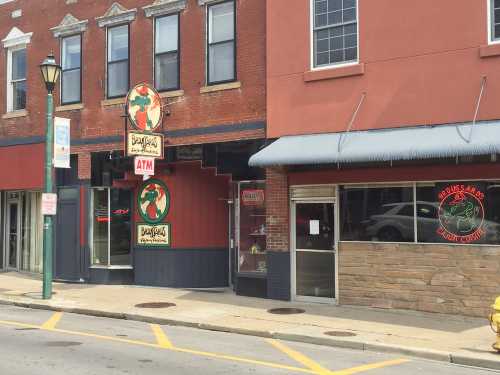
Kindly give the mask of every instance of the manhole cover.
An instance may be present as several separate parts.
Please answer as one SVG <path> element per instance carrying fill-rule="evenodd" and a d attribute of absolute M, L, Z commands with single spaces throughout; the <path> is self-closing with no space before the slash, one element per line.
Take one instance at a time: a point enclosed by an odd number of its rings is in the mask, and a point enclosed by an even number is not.
<path fill-rule="evenodd" d="M 147 302 L 149 303 L 144 303 L 136 304 L 135 307 L 140 308 L 166 308 L 175 306 L 177 305 L 173 303 L 161 302 Z"/>
<path fill-rule="evenodd" d="M 325 335 L 339 337 L 349 337 L 356 336 L 356 334 L 352 332 L 342 331 L 328 331 L 324 333 Z"/>
<path fill-rule="evenodd" d="M 275 308 L 267 311 L 268 313 L 275 314 L 283 315 L 300 314 L 305 312 L 305 310 L 297 308 Z"/>

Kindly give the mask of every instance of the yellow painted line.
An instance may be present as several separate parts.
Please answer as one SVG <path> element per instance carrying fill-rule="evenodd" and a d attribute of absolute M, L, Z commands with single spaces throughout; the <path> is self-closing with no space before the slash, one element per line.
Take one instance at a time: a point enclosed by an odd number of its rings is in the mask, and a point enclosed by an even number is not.
<path fill-rule="evenodd" d="M 40 329 L 40 326 L 36 325 L 29 324 L 25 323 L 8 321 L 1 321 L 0 319 L 0 324 L 6 325 L 10 325 L 17 326 L 25 328 L 33 328 Z"/>
<path fill-rule="evenodd" d="M 157 342 L 158 345 L 164 348 L 173 348 L 172 344 L 166 335 L 163 329 L 157 324 L 150 324 L 151 327 L 156 338 Z"/>
<path fill-rule="evenodd" d="M 395 360 L 391 360 L 375 363 L 360 366 L 348 369 L 337 371 L 331 372 L 331 375 L 350 375 L 359 373 L 367 371 L 381 368 L 391 366 L 402 364 L 411 361 L 407 359 L 397 359 Z"/>
<path fill-rule="evenodd" d="M 54 330 L 56 326 L 62 317 L 63 313 L 61 312 L 55 312 L 41 327 L 41 329 L 48 330 Z"/>
<path fill-rule="evenodd" d="M 316 372 L 307 369 L 264 361 L 255 360 L 246 358 L 221 354 L 200 351 L 174 347 L 168 348 L 152 343 L 121 338 L 76 331 L 67 330 L 55 328 L 49 331 L 60 333 L 93 338 L 136 345 L 173 351 L 217 359 L 249 364 L 257 365 L 274 368 L 286 370 L 293 372 L 312 374 L 317 374 Z M 0 324 L 18 326 L 30 328 L 36 328 L 41 329 L 41 326 L 9 321 L 0 321 Z"/>
<path fill-rule="evenodd" d="M 290 348 L 284 344 L 278 341 L 271 339 L 267 339 L 266 341 L 287 355 L 291 358 L 305 366 L 310 369 L 315 373 L 321 375 L 329 375 L 331 374 L 330 370 L 326 369 L 316 362 L 302 354 Z"/>

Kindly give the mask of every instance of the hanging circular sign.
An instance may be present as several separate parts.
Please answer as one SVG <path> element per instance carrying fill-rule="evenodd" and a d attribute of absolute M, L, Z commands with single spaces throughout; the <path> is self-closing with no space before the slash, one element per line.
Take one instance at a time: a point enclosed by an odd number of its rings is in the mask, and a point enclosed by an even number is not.
<path fill-rule="evenodd" d="M 127 106 L 127 114 L 134 128 L 142 131 L 153 132 L 161 123 L 163 115 L 161 100 L 160 96 L 156 90 L 148 84 L 144 83 L 140 83 L 130 90 L 126 100 Z"/>
<path fill-rule="evenodd" d="M 156 224 L 161 222 L 168 213 L 170 206 L 170 194 L 166 186 L 162 181 L 154 179 L 150 179 L 142 185 L 138 193 L 138 210 L 141 217 L 149 224 Z"/>
<path fill-rule="evenodd" d="M 439 193 L 440 204 L 438 213 L 440 226 L 438 229 L 438 234 L 448 241 L 462 243 L 468 243 L 478 241 L 485 233 L 483 226 L 485 215 L 483 202 L 485 194 L 475 187 L 467 185 L 451 185 Z"/>

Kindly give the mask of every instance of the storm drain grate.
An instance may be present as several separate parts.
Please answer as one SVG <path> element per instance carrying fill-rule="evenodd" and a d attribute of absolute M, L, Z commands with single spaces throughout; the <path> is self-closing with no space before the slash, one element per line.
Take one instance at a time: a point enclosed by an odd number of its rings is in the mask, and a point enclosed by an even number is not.
<path fill-rule="evenodd" d="M 351 337 L 356 336 L 356 334 L 352 332 L 342 331 L 328 331 L 324 333 L 325 335 L 339 337 Z"/>
<path fill-rule="evenodd" d="M 297 308 L 273 308 L 275 309 L 271 309 L 267 310 L 268 313 L 273 314 L 283 315 L 300 314 L 305 312 L 305 310 Z"/>
<path fill-rule="evenodd" d="M 144 303 L 136 304 L 135 307 L 140 308 L 165 308 L 177 306 L 175 305 L 177 304 L 165 302 L 146 302 L 148 303 Z"/>

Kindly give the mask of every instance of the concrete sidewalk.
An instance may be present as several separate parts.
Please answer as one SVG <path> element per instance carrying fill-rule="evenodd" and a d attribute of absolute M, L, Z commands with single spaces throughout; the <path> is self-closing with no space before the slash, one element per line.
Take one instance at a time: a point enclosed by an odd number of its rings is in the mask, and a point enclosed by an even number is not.
<path fill-rule="evenodd" d="M 482 319 L 407 311 L 285 302 L 237 296 L 229 290 L 209 290 L 205 291 L 146 287 L 54 283 L 55 294 L 52 300 L 46 302 L 40 298 L 41 280 L 16 273 L 0 273 L 0 303 L 36 308 L 56 310 L 93 315 L 174 325 L 180 325 L 288 340 L 364 350 L 396 353 L 436 360 L 500 370 L 500 355 L 492 350 L 491 345 L 496 339 L 486 318 Z M 304 309 L 304 313 L 292 315 L 273 315 L 267 309 L 290 307 Z M 172 307 L 156 309 L 138 307 L 134 305 L 148 302 L 166 302 L 176 304 Z M 334 331 L 334 336 L 324 333 Z"/>

